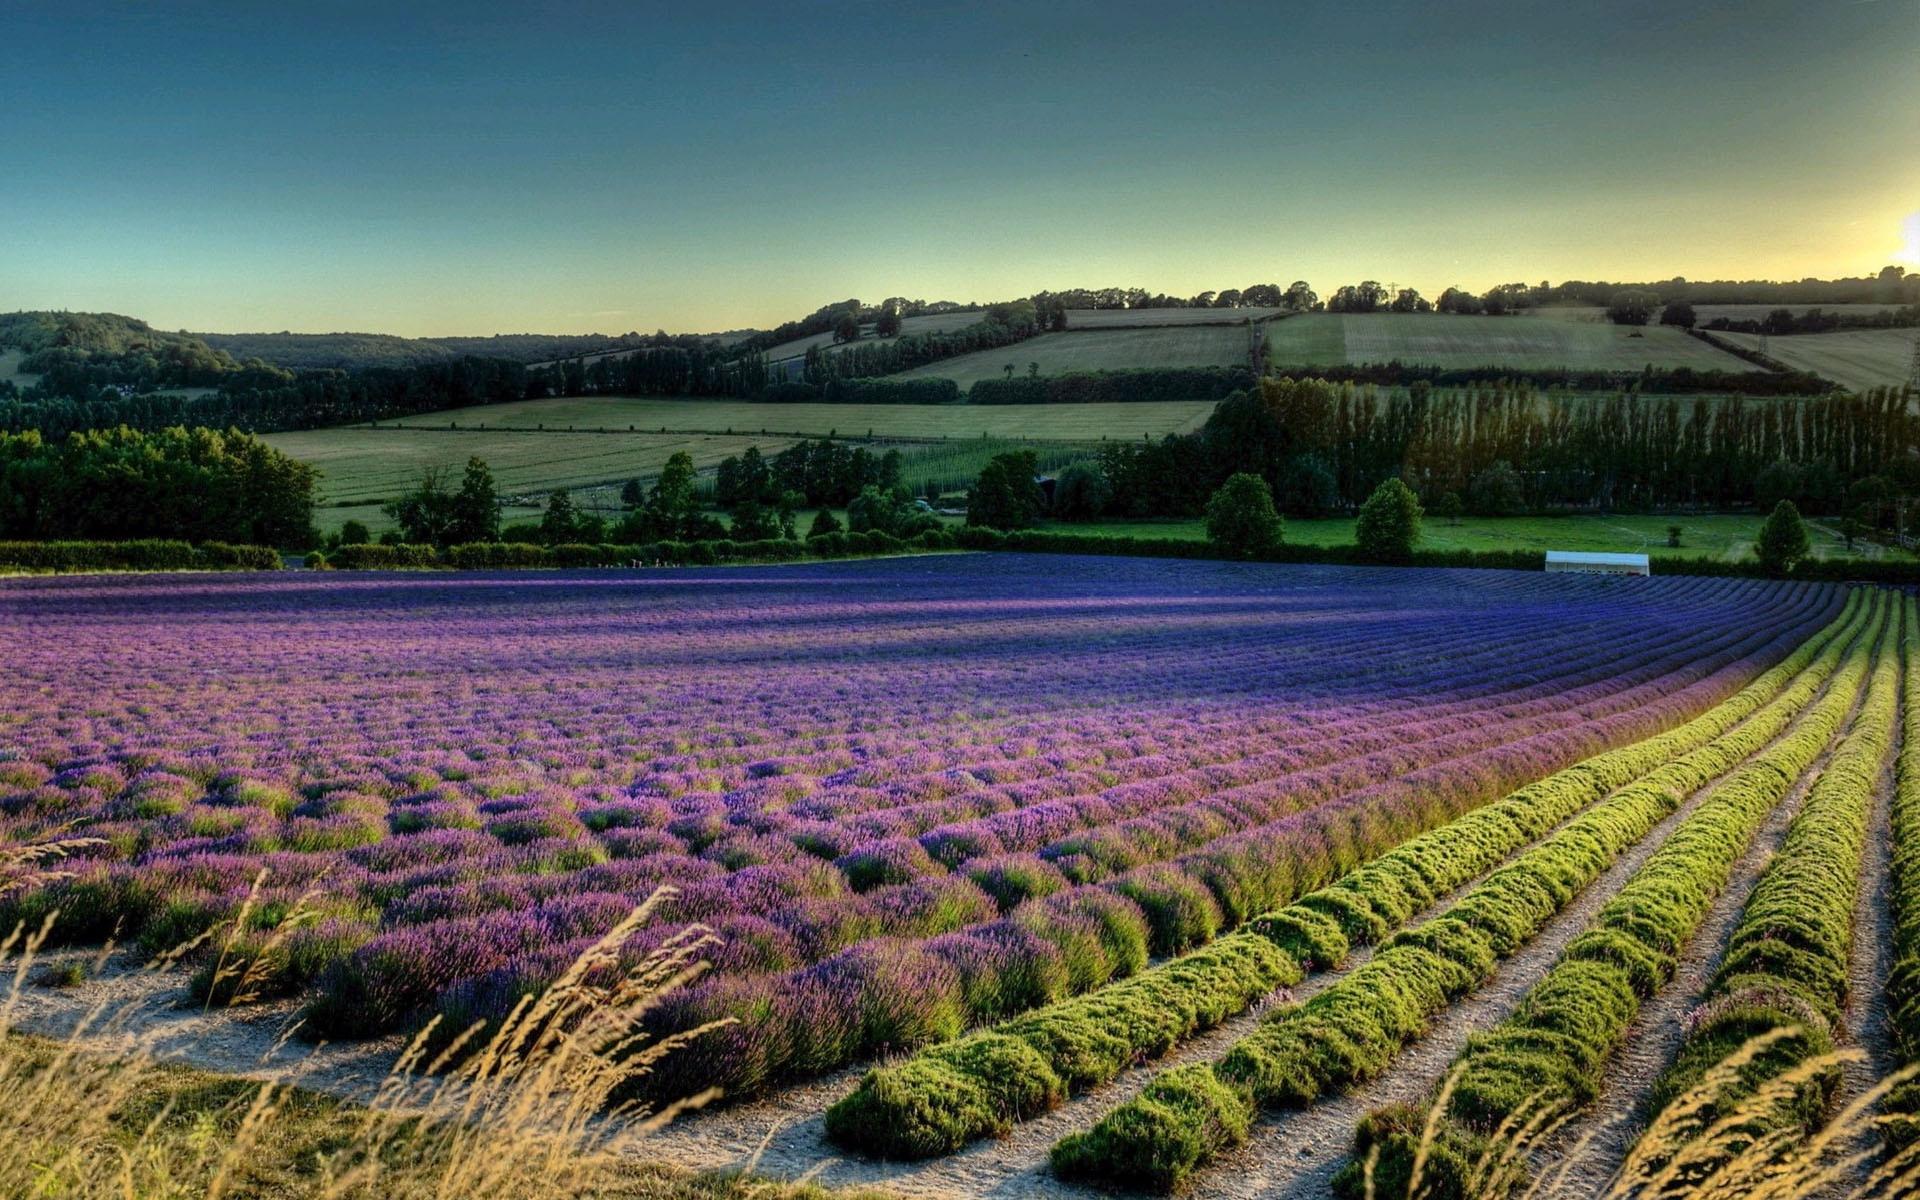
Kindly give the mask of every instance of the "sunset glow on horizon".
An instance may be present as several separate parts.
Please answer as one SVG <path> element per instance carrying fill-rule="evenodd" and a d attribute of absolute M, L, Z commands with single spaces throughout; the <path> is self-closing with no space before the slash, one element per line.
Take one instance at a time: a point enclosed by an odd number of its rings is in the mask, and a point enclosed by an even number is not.
<path fill-rule="evenodd" d="M 1920 123 L 1893 116 L 1920 111 L 1920 0 L 1672 6 L 1649 3 L 1270 5 L 739 5 L 717 15 L 666 5 L 565 4 L 531 19 L 517 6 L 328 4 L 324 14 L 230 2 L 151 4 L 12 4 L 0 67 L 9 131 L 0 223 L 13 234 L 0 275 L 0 309 L 112 310 L 195 331 L 366 330 L 408 335 L 765 328 L 849 296 L 993 301 L 1061 287 L 1135 286 L 1178 294 L 1305 278 L 1322 292 L 1367 278 L 1423 290 L 1564 279 L 1659 280 L 1869 275 L 1895 260 L 1920 265 Z"/>

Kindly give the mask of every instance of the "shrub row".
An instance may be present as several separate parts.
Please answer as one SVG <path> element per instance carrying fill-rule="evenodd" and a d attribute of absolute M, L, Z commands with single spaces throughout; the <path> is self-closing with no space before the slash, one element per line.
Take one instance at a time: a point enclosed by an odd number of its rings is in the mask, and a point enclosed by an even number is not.
<path fill-rule="evenodd" d="M 959 403 L 962 397 L 955 380 L 944 378 L 916 378 L 870 377 L 866 378 L 837 378 L 830 380 L 820 388 L 820 401 L 828 403 L 870 404 L 909 404 L 922 405 Z"/>
<path fill-rule="evenodd" d="M 1700 1084 L 1706 1074 L 1755 1037 L 1783 1029 L 1799 1031 L 1774 1043 L 1742 1071 L 1738 1085 L 1720 1092 L 1695 1118 L 1706 1123 L 1760 1084 L 1834 1048 L 1834 1030 L 1846 1005 L 1854 913 L 1873 797 L 1892 741 L 1899 705 L 1899 658 L 1891 625 L 1876 659 L 1867 696 L 1846 737 L 1828 761 L 1753 892 L 1676 1057 L 1652 1090 L 1652 1106 L 1659 1111 Z M 1776 1118 L 1809 1129 L 1826 1110 L 1840 1073 L 1833 1070 L 1798 1091 Z M 1912 615 L 1912 601 L 1907 599 L 1893 616 Z"/>
<path fill-rule="evenodd" d="M 1644 998 L 1661 988 L 1761 825 L 1839 731 L 1860 692 L 1886 612 L 1884 593 L 1874 599 L 1871 628 L 1851 643 L 1827 690 L 1788 733 L 1717 786 L 1708 801 L 1687 818 L 1563 952 L 1551 970 L 1529 990 L 1514 1013 L 1488 1033 L 1473 1040 L 1457 1059 L 1450 1100 L 1437 1122 L 1425 1169 L 1435 1195 L 1459 1195 L 1487 1137 L 1511 1119 L 1525 1121 L 1537 1112 L 1585 1105 L 1595 1096 L 1608 1061 L 1626 1036 Z M 1354 1155 L 1337 1184 L 1346 1195 L 1360 1194 L 1360 1165 L 1376 1147 L 1381 1151 L 1373 1184 L 1387 1195 L 1406 1185 L 1422 1131 L 1401 1109 L 1386 1109 L 1367 1118 L 1357 1131 Z"/>
<path fill-rule="evenodd" d="M 1126 1067 L 1224 1019 L 1307 970 L 1342 962 L 1354 941 L 1370 941 L 1608 792 L 1729 730 L 1771 701 L 1844 629 L 1859 621 L 1857 597 L 1840 617 L 1734 695 L 1695 719 L 1658 736 L 1589 758 L 1406 843 L 1295 904 L 1256 919 L 1203 950 L 1161 965 L 1096 993 L 1062 1001 L 962 1040 L 924 1051 L 904 1063 L 875 1069 L 827 1113 L 827 1132 L 843 1146 L 878 1155 L 915 1158 L 947 1153 L 1058 1103 L 1070 1092 L 1110 1080 Z"/>
<path fill-rule="evenodd" d="M 1490 976 L 1499 962 L 1530 941 L 1578 894 L 1694 792 L 1767 746 L 1814 696 L 1840 659 L 1844 638 L 1830 639 L 1792 685 L 1751 718 L 1683 756 L 1660 760 L 1644 778 L 1620 788 L 1509 865 L 1494 872 L 1443 914 L 1387 941 L 1371 961 L 1300 1007 L 1278 1010 L 1216 1062 L 1192 1064 L 1161 1073 L 1140 1095 L 1107 1115 L 1090 1130 L 1063 1139 L 1053 1150 L 1054 1170 L 1067 1178 L 1173 1189 L 1222 1150 L 1242 1139 L 1258 1108 L 1309 1104 L 1324 1093 L 1378 1076 L 1433 1015 Z M 1388 915 L 1359 909 L 1345 923 L 1351 928 L 1383 924 Z M 1846 632 L 1858 627 L 1859 606 Z"/>
<path fill-rule="evenodd" d="M 361 570 L 447 568 L 455 569 L 564 568 L 709 565 L 721 563 L 781 562 L 959 548 L 960 542 L 953 532 L 939 529 L 902 539 L 879 531 L 828 534 L 804 540 L 776 539 L 738 542 L 726 540 L 691 542 L 666 541 L 639 545 L 601 544 L 568 544 L 549 547 L 522 543 L 470 543 L 441 549 L 421 544 L 343 546 L 327 555 L 309 555 L 308 565 L 316 569 Z"/>
<path fill-rule="evenodd" d="M 967 549 L 1195 559 L 1224 559 L 1295 564 L 1376 565 L 1355 545 L 1320 546 L 1283 543 L 1250 558 L 1226 553 L 1204 539 L 1116 537 L 1051 530 L 1000 531 L 968 527 L 959 531 L 960 546 Z M 1800 581 L 1874 583 L 1895 586 L 1920 586 L 1920 563 L 1846 560 L 1803 560 L 1788 577 Z M 1406 564 L 1415 567 L 1544 570 L 1544 551 L 1416 550 Z M 1771 577 L 1757 561 L 1732 562 L 1708 558 L 1653 557 L 1649 564 L 1653 574 L 1748 578 Z"/>
<path fill-rule="evenodd" d="M 1225 553 L 1210 542 L 1198 539 L 1118 537 L 1049 530 L 1000 531 L 970 526 L 959 531 L 960 546 L 967 549 L 1197 559 L 1223 559 L 1277 563 L 1345 565 L 1372 565 L 1357 545 L 1320 546 L 1284 543 L 1251 557 Z M 1464 567 L 1537 571 L 1544 568 L 1544 551 L 1415 551 L 1407 565 L 1427 567 Z"/>
<path fill-rule="evenodd" d="M 211 542 L 195 545 L 184 541 L 162 540 L 123 541 L 0 541 L 0 570 L 59 572 L 115 570 L 278 570 L 283 565 L 279 552 L 267 547 Z"/>
<path fill-rule="evenodd" d="M 1060 375 L 977 380 L 968 391 L 968 402 L 977 405 L 1142 402 L 1201 400 L 1217 401 L 1234 392 L 1251 388 L 1256 381 L 1251 370 L 1244 367 L 1161 368 L 1115 371 L 1066 373 Z"/>

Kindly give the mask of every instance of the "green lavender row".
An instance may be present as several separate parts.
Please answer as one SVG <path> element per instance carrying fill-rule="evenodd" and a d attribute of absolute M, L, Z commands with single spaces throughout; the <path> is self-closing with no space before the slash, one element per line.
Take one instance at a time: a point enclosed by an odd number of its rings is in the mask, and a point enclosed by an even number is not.
<path fill-rule="evenodd" d="M 1242 1011 L 1275 988 L 1297 983 L 1308 969 L 1338 965 L 1356 941 L 1369 943 L 1608 793 L 1721 736 L 1772 702 L 1824 652 L 1853 634 L 1865 611 L 1855 596 L 1839 617 L 1733 696 L 1672 730 L 1582 761 L 1412 840 L 1335 882 L 1196 951 L 1088 995 L 1067 999 L 977 1033 L 922 1051 L 904 1062 L 874 1069 L 825 1115 L 828 1135 L 845 1147 L 897 1159 L 946 1154 L 1062 1102 L 1070 1093 L 1109 1081 L 1128 1067 Z"/>
<path fill-rule="evenodd" d="M 1371 961 L 1300 1007 L 1278 1011 L 1214 1063 L 1197 1063 L 1163 1072 L 1138 1096 L 1114 1110 L 1089 1130 L 1063 1139 L 1053 1150 L 1054 1170 L 1068 1178 L 1171 1191 L 1218 1153 L 1243 1139 L 1259 1108 L 1307 1105 L 1324 1093 L 1378 1077 L 1405 1043 L 1423 1032 L 1432 1016 L 1491 975 L 1499 962 L 1532 940 L 1569 902 L 1696 791 L 1761 751 L 1790 726 L 1841 662 L 1847 640 L 1832 640 L 1788 689 L 1750 720 L 1699 749 L 1664 763 L 1640 781 L 1627 785 L 1479 884 L 1443 914 L 1389 940 Z"/>
<path fill-rule="evenodd" d="M 1720 784 L 1614 896 L 1505 1021 L 1470 1042 L 1455 1062 L 1452 1089 L 1428 1151 L 1424 1179 L 1435 1195 L 1460 1194 L 1490 1136 L 1510 1121 L 1523 1122 L 1546 1110 L 1567 1111 L 1592 1102 L 1611 1057 L 1621 1046 L 1643 1002 L 1670 979 L 1684 948 L 1706 918 L 1736 864 L 1769 816 L 1840 731 L 1870 672 L 1874 642 L 1892 605 L 1876 597 L 1873 627 L 1850 646 L 1828 689 L 1792 730 Z M 1359 1195 L 1360 1164 L 1378 1147 L 1374 1186 L 1381 1196 L 1404 1193 L 1422 1127 L 1404 1107 L 1378 1111 L 1360 1124 L 1352 1159 L 1335 1186 L 1348 1195 Z"/>
<path fill-rule="evenodd" d="M 1849 733 L 1829 760 L 1754 891 L 1676 1058 L 1653 1088 L 1652 1101 L 1658 1111 L 1699 1084 L 1706 1074 L 1756 1036 L 1789 1029 L 1799 1031 L 1774 1043 L 1743 1070 L 1741 1079 L 1693 1118 L 1704 1123 L 1749 1094 L 1756 1085 L 1835 1049 L 1835 1032 L 1847 1002 L 1854 915 L 1873 798 L 1899 719 L 1900 638 L 1890 630 L 1877 656 L 1868 693 Z M 1803 1088 L 1774 1118 L 1811 1129 L 1826 1111 L 1840 1077 L 1836 1069 Z M 1900 605 L 1911 629 L 1913 601 Z"/>
<path fill-rule="evenodd" d="M 1891 894 L 1894 923 L 1894 964 L 1885 985 L 1889 1027 L 1897 1056 L 1903 1065 L 1920 1062 L 1920 704 L 1914 700 L 1920 687 L 1920 636 L 1911 626 L 1903 642 L 1905 697 L 1902 715 L 1903 740 L 1897 759 L 1892 811 Z M 1883 1110 L 1905 1117 L 1885 1126 L 1889 1140 L 1902 1146 L 1920 1137 L 1920 1087 L 1920 1080 L 1902 1086 L 1884 1100 Z"/>

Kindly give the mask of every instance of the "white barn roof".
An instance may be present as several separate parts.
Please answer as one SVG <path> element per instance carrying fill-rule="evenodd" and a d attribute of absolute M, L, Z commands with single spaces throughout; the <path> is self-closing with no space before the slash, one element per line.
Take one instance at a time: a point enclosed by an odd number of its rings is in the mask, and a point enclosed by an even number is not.
<path fill-rule="evenodd" d="M 1627 553 L 1558 551 L 1551 550 L 1546 552 L 1546 561 L 1553 564 L 1611 566 L 1627 567 L 1634 566 L 1645 567 L 1649 565 L 1649 556 L 1645 554 Z"/>

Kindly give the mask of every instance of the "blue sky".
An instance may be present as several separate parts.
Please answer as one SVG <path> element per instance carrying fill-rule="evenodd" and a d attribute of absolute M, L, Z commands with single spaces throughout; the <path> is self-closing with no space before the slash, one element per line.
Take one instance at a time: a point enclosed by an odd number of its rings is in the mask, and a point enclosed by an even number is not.
<path fill-rule="evenodd" d="M 1920 0 L 1786 3 L 1158 3 L 680 4 L 9 3 L 0 53 L 0 306 L 125 311 L 167 328 L 461 333 L 765 327 L 845 296 L 997 299 L 1060 286 L 1138 285 L 1174 293 L 1306 277 L 1323 291 L 1366 277 L 1437 290 L 1519 279 L 1863 274 L 1916 249 L 1902 227 L 1920 208 Z"/>

